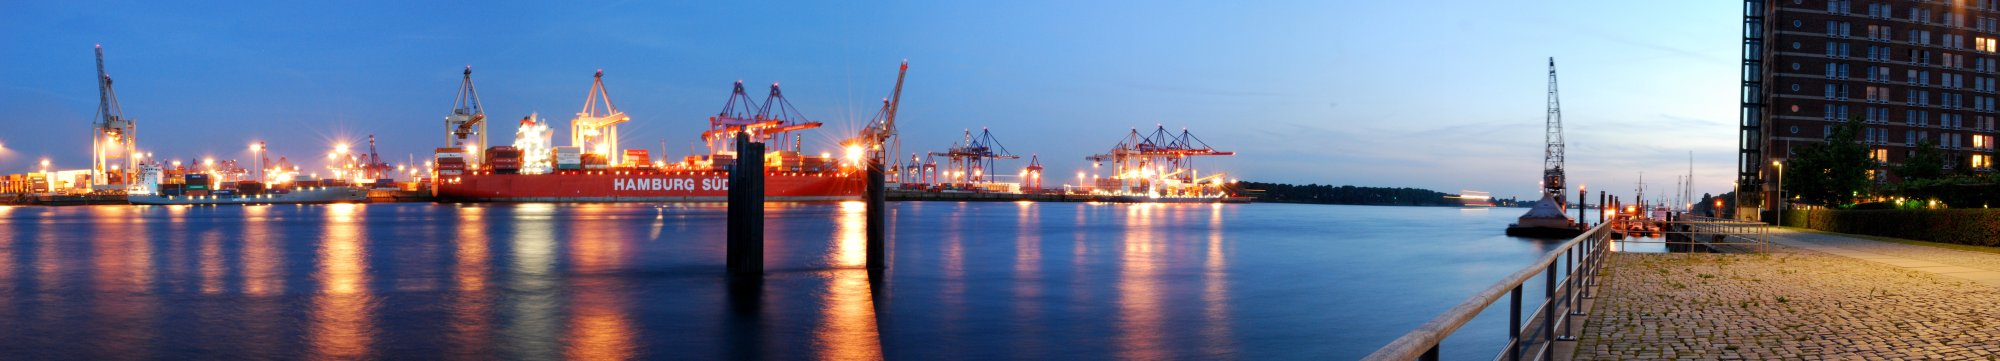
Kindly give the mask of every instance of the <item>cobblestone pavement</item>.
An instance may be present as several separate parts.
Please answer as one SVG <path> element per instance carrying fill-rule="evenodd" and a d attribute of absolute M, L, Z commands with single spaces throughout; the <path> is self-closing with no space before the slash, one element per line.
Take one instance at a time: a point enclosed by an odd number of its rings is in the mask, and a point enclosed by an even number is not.
<path fill-rule="evenodd" d="M 1974 252 L 1935 247 L 1901 244 L 1848 237 L 1838 234 L 1800 231 L 1789 229 L 1773 229 L 1771 234 L 1774 238 L 1785 239 L 1878 254 L 1888 256 L 1927 261 L 1991 271 L 2000 271 L 2000 254 Z"/>
<path fill-rule="evenodd" d="M 1575 360 L 1669 359 L 1900 360 L 2000 360 L 2000 288 L 1933 273 L 1798 248 L 1773 245 L 1767 254 L 1614 254 L 1609 261 L 1594 309 L 1582 329 Z M 1925 250 L 1890 249 L 1916 259 Z"/>

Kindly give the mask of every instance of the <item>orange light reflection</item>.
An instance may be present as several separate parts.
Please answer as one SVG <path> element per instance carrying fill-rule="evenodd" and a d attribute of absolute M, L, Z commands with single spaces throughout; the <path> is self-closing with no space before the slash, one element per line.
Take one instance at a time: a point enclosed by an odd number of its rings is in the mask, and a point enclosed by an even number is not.
<path fill-rule="evenodd" d="M 322 285 L 312 302 L 308 334 L 311 356 L 315 359 L 368 359 L 373 332 L 370 317 L 370 299 L 367 293 L 367 260 L 361 225 L 357 221 L 362 206 L 351 204 L 334 204 L 327 206 L 326 232 L 322 238 L 318 254 L 319 268 L 315 277 Z"/>

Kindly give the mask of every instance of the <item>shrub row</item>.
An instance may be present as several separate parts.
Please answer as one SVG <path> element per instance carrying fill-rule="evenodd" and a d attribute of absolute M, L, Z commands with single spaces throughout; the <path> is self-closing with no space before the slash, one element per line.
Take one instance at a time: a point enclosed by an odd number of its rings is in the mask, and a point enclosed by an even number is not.
<path fill-rule="evenodd" d="M 1842 233 L 1870 235 L 1947 243 L 1989 246 L 2000 246 L 2000 209 L 1942 209 L 1908 210 L 1889 209 L 1885 210 L 1791 210 L 1784 212 L 1783 225 Z"/>

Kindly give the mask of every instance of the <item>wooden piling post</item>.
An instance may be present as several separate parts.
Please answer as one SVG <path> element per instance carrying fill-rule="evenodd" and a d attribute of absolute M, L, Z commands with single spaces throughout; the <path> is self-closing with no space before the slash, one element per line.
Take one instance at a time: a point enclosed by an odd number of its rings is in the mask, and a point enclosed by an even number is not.
<path fill-rule="evenodd" d="M 1600 200 L 1599 204 L 1600 212 L 1599 223 L 1603 223 L 1606 219 L 1605 210 L 1605 205 L 1607 205 L 1608 196 L 1605 191 L 1600 191 Z"/>
<path fill-rule="evenodd" d="M 878 271 L 886 269 L 887 264 L 886 253 L 886 213 L 885 172 L 882 159 L 871 159 L 867 166 L 866 183 L 866 267 L 872 271 Z"/>
<path fill-rule="evenodd" d="M 727 267 L 730 272 L 740 274 L 761 274 L 763 270 L 763 258 L 764 150 L 764 144 L 750 141 L 747 133 L 738 132 L 735 137 L 737 156 L 730 174 L 727 195 Z"/>

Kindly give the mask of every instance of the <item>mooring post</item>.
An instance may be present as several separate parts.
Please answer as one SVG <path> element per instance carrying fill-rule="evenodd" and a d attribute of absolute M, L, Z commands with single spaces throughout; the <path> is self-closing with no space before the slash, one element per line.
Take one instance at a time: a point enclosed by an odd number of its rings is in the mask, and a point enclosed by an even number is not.
<path fill-rule="evenodd" d="M 1605 222 L 1606 218 L 1605 211 L 1605 207 L 1607 199 L 1607 193 L 1603 191 L 1600 191 L 1600 200 L 1599 205 L 1600 211 L 1599 224 Z"/>
<path fill-rule="evenodd" d="M 764 151 L 763 143 L 749 141 L 748 133 L 738 132 L 735 139 L 737 153 L 733 168 L 730 173 L 727 194 L 727 267 L 732 273 L 747 274 L 761 274 L 763 270 L 763 257 Z"/>
<path fill-rule="evenodd" d="M 1578 199 L 1579 203 L 1576 207 L 1578 211 L 1579 215 L 1576 221 L 1582 223 L 1580 228 L 1587 230 L 1589 228 L 1588 223 L 1585 222 L 1585 210 L 1588 206 L 1587 201 L 1587 190 L 1580 190 Z"/>
<path fill-rule="evenodd" d="M 886 269 L 887 264 L 886 253 L 886 216 L 885 171 L 882 160 L 871 158 L 866 168 L 866 255 L 867 269 L 874 271 L 880 271 Z"/>

